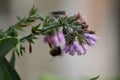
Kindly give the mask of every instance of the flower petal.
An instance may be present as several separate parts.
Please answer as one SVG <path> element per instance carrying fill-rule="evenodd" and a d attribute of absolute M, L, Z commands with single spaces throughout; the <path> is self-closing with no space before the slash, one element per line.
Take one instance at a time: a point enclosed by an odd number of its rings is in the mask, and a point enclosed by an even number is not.
<path fill-rule="evenodd" d="M 84 54 L 87 53 L 87 49 L 88 51 L 87 46 L 88 45 L 84 44 L 82 45 L 81 45 L 84 51 Z"/>
<path fill-rule="evenodd" d="M 80 47 L 76 50 L 78 54 L 79 55 L 83 55 L 81 54 L 85 53 L 82 47 L 83 46 L 78 46 Z"/>
<path fill-rule="evenodd" d="M 73 44 L 74 49 L 78 49 L 79 47 L 80 46 L 78 41 L 74 41 Z"/>
<path fill-rule="evenodd" d="M 91 34 L 85 33 L 84 36 L 88 39 L 92 39 L 93 41 L 97 41 L 98 39 L 98 38 L 95 34 Z"/>
<path fill-rule="evenodd" d="M 62 52 L 68 53 L 70 49 L 70 45 L 67 45 L 65 44 L 62 49 Z"/>
<path fill-rule="evenodd" d="M 74 49 L 75 49 L 78 54 L 79 55 L 80 55 L 86 52 L 83 48 L 79 43 L 78 41 L 74 41 L 73 44 Z"/>
<path fill-rule="evenodd" d="M 55 46 L 58 46 L 59 43 L 58 38 L 55 34 L 54 36 L 50 36 L 49 39 L 51 43 Z"/>
<path fill-rule="evenodd" d="M 57 35 L 59 42 L 61 42 L 65 41 L 65 39 L 64 35 L 60 30 L 59 32 L 58 30 Z"/>
<path fill-rule="evenodd" d="M 92 46 L 91 47 L 95 45 L 96 43 L 97 42 L 90 39 L 85 39 L 86 42 L 88 46 Z"/>
<path fill-rule="evenodd" d="M 69 52 L 70 55 L 74 55 L 76 52 L 73 46 L 71 46 Z"/>

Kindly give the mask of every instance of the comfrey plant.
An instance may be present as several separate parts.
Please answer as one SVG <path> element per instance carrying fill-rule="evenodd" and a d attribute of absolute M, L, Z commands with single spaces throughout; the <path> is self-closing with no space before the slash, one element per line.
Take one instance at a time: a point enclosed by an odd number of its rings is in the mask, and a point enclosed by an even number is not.
<path fill-rule="evenodd" d="M 40 16 L 37 12 L 37 8 L 36 8 L 33 6 L 29 13 L 28 17 L 23 17 L 25 18 L 19 17 L 17 17 L 18 21 L 13 25 L 11 26 L 6 30 L 0 30 L 0 80 L 21 80 L 20 76 L 19 76 L 14 67 L 15 66 L 16 54 L 19 56 L 21 56 L 25 53 L 26 49 L 26 48 L 23 44 L 24 42 L 28 42 L 29 44 L 29 51 L 31 54 L 32 50 L 32 44 L 35 42 L 33 41 L 35 38 L 36 40 L 39 35 L 43 35 L 44 37 L 43 41 L 49 45 L 50 49 L 50 53 L 53 57 L 61 55 L 66 53 L 72 55 L 76 55 L 74 54 L 81 55 L 86 54 L 87 52 L 87 46 L 91 46 L 91 47 L 95 45 L 98 39 L 98 38 L 95 34 L 95 32 L 88 29 L 88 26 L 85 21 L 81 16 L 79 13 L 73 16 L 67 16 L 65 11 L 54 11 L 50 13 L 46 16 Z M 19 31 L 23 31 L 25 27 L 27 27 L 31 28 L 30 34 L 27 34 L 21 37 L 20 36 L 18 33 Z M 5 57 L 8 53 L 10 50 L 12 53 L 12 55 L 10 61 L 8 61 Z M 61 46 L 60 45 L 61 43 L 65 45 Z M 93 78 L 93 80 L 97 79 L 98 77 L 97 78 Z"/>

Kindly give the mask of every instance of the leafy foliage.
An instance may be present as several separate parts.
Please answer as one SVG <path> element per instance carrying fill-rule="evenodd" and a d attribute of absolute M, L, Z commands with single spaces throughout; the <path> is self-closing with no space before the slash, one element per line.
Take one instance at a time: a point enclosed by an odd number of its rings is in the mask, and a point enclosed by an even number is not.
<path fill-rule="evenodd" d="M 16 59 L 14 51 L 11 57 L 10 62 L 10 63 L 12 67 L 15 67 L 15 63 Z"/>
<path fill-rule="evenodd" d="M 0 58 L 4 57 L 14 46 L 15 48 L 15 46 L 18 42 L 19 41 L 15 38 L 6 38 L 8 39 L 4 39 L 0 41 Z"/>
<path fill-rule="evenodd" d="M 3 74 L 4 78 L 6 78 L 6 74 L 8 78 L 8 74 L 9 75 L 9 79 L 7 80 L 21 80 L 17 72 L 16 71 L 9 63 L 6 59 L 7 58 L 3 57 L 1 58 L 0 59 L 0 65 L 3 67 L 1 68 L 5 68 L 3 69 L 2 69 L 5 74 L 4 75 Z M 2 79 L 2 80 L 6 80 L 6 79 Z M 3 70 L 5 69 L 6 71 Z"/>
<path fill-rule="evenodd" d="M 38 10 L 34 5 L 29 12 L 29 13 L 27 17 L 23 17 L 17 16 L 17 20 L 18 20 L 15 24 L 11 26 L 5 31 L 1 29 L 0 30 L 0 80 L 21 80 L 20 76 L 19 75 L 15 69 L 16 53 L 19 56 L 23 56 L 24 52 L 25 54 L 25 49 L 26 49 L 23 44 L 24 42 L 28 42 L 29 44 L 29 51 L 31 54 L 32 50 L 32 44 L 34 43 L 34 39 L 38 39 L 37 38 L 36 36 L 41 35 L 47 35 L 51 33 L 53 33 L 53 34 L 57 31 L 59 27 L 61 27 L 63 28 L 63 32 L 65 36 L 66 42 L 71 43 L 77 35 L 77 37 L 80 43 L 84 41 L 84 38 L 79 34 L 78 33 L 82 30 L 78 30 L 78 28 L 81 29 L 82 27 L 81 23 L 83 23 L 78 20 L 80 17 L 80 15 L 79 14 L 72 16 L 65 16 L 65 11 L 58 11 L 50 13 L 50 15 L 45 17 L 45 18 L 37 14 L 37 10 Z M 25 26 L 26 27 L 32 28 L 31 29 L 30 33 L 21 37 L 20 36 L 18 33 L 18 29 L 20 31 L 24 31 Z M 11 51 L 13 52 L 11 57 L 10 61 L 9 61 L 4 57 Z M 47 77 L 49 78 L 44 78 L 44 80 L 57 80 L 50 76 Z M 89 79 L 92 80 L 96 80 L 100 77 L 98 76 L 94 78 Z M 37 25 L 33 24 L 37 21 L 39 21 L 39 23 Z M 67 34 L 68 37 L 66 37 Z M 75 34 L 70 34 L 73 33 Z"/>

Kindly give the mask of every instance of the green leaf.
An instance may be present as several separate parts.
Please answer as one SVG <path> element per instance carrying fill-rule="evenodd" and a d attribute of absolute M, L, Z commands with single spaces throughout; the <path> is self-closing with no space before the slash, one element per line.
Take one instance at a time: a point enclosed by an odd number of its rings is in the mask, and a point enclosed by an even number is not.
<path fill-rule="evenodd" d="M 4 56 L 14 47 L 15 47 L 16 43 L 17 45 L 18 40 L 15 38 L 7 38 L 0 41 L 0 58 Z"/>
<path fill-rule="evenodd" d="M 33 39 L 37 39 L 37 36 L 36 38 L 34 34 L 30 34 L 20 39 L 20 41 L 28 40 L 26 41 L 33 43 L 34 43 Z"/>
<path fill-rule="evenodd" d="M 1 28 L 0 31 L 0 38 L 1 40 L 4 36 L 5 38 L 5 33 Z"/>
<path fill-rule="evenodd" d="M 40 16 L 39 17 L 35 17 L 42 21 L 44 20 L 44 18 Z"/>
<path fill-rule="evenodd" d="M 62 32 L 65 34 L 67 34 L 67 31 L 65 27 L 64 26 Z"/>
<path fill-rule="evenodd" d="M 16 25 L 20 25 L 21 23 L 25 22 L 26 17 L 25 19 L 25 17 L 23 18 L 16 23 Z"/>
<path fill-rule="evenodd" d="M 10 31 L 6 34 L 9 36 L 16 37 L 18 34 L 16 30 L 14 29 L 10 29 L 12 30 L 8 30 Z"/>
<path fill-rule="evenodd" d="M 84 43 L 84 39 L 85 40 L 83 36 L 81 34 L 77 34 L 77 38 L 80 44 Z"/>
<path fill-rule="evenodd" d="M 101 76 L 97 76 L 95 77 L 88 80 L 96 80 Z"/>
<path fill-rule="evenodd" d="M 20 26 L 16 26 L 17 31 L 18 30 L 23 31 L 22 27 Z"/>
<path fill-rule="evenodd" d="M 48 27 L 50 24 L 50 18 L 51 17 L 47 16 L 44 21 L 43 24 L 43 28 L 46 27 Z"/>
<path fill-rule="evenodd" d="M 16 17 L 19 22 L 22 18 L 20 16 L 16 16 Z"/>
<path fill-rule="evenodd" d="M 17 53 L 18 56 L 22 55 L 21 52 L 21 48 L 22 42 L 19 41 L 16 45 L 14 49 L 14 52 Z"/>
<path fill-rule="evenodd" d="M 0 58 L 0 66 L 2 66 L 8 73 L 10 77 L 10 79 L 8 80 L 21 80 L 20 77 L 16 71 L 9 63 L 6 59 L 7 58 L 4 57 Z"/>
<path fill-rule="evenodd" d="M 4 72 L 3 76 L 3 80 L 11 80 L 10 77 L 9 73 L 8 72 L 5 68 L 3 68 L 3 72 Z"/>
<path fill-rule="evenodd" d="M 0 64 L 0 80 L 1 80 L 5 79 L 3 77 L 4 73 L 2 68 Z"/>
<path fill-rule="evenodd" d="M 40 34 L 39 28 L 40 26 L 40 24 L 37 25 L 32 27 L 31 31 L 33 32 L 31 33 L 38 35 L 36 34 Z"/>
<path fill-rule="evenodd" d="M 10 61 L 11 66 L 14 67 L 15 67 L 15 63 L 16 59 L 14 51 L 13 51 Z"/>
<path fill-rule="evenodd" d="M 29 16 L 31 16 L 35 15 L 36 11 L 37 13 L 37 8 L 35 8 L 34 4 L 33 6 L 29 13 Z"/>

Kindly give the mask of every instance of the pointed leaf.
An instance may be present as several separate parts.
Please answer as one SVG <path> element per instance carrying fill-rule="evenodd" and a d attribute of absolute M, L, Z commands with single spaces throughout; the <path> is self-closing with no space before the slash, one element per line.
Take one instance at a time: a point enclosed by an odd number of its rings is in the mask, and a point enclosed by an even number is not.
<path fill-rule="evenodd" d="M 3 80 L 4 79 L 3 76 L 4 73 L 0 64 L 0 80 Z"/>
<path fill-rule="evenodd" d="M 8 39 L 4 39 L 0 41 L 0 58 L 4 56 L 17 44 L 18 40 L 15 38 L 6 38 Z"/>
<path fill-rule="evenodd" d="M 9 73 L 8 72 L 5 68 L 3 68 L 3 72 L 4 72 L 3 76 L 3 80 L 11 80 L 10 77 Z"/>
<path fill-rule="evenodd" d="M 37 8 L 35 8 L 34 4 L 33 6 L 29 13 L 29 16 L 31 16 L 35 15 L 36 11 L 37 13 Z"/>
<path fill-rule="evenodd" d="M 7 58 L 4 57 L 0 58 L 0 65 L 3 66 L 3 67 L 8 73 L 10 77 L 10 80 L 21 80 L 20 77 L 16 71 L 9 63 L 6 59 Z"/>
<path fill-rule="evenodd" d="M 14 51 L 13 51 L 10 61 L 11 66 L 14 67 L 15 67 L 15 63 L 16 59 Z"/>
<path fill-rule="evenodd" d="M 98 76 L 90 79 L 88 80 L 96 80 L 100 77 Z"/>
<path fill-rule="evenodd" d="M 16 17 L 18 21 L 22 19 L 21 18 L 20 16 L 16 16 Z"/>

